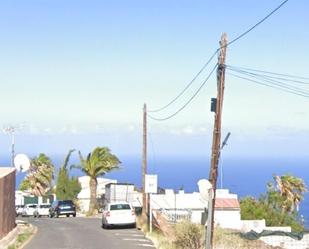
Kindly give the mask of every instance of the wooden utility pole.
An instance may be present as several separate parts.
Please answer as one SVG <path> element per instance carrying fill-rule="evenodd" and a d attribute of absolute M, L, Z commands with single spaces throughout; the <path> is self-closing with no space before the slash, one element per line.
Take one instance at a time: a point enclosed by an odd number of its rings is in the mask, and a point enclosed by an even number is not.
<path fill-rule="evenodd" d="M 143 111 L 143 144 L 142 155 L 143 153 L 142 162 L 142 185 L 143 203 L 143 207 L 142 212 L 145 218 L 147 214 L 147 199 L 145 191 L 145 176 L 147 173 L 147 109 L 146 104 L 144 104 Z"/>
<path fill-rule="evenodd" d="M 213 134 L 213 138 L 211 158 L 211 166 L 209 174 L 209 180 L 212 185 L 213 189 L 213 199 L 211 213 L 211 218 L 210 237 L 211 235 L 210 244 L 211 242 L 210 248 L 214 247 L 213 243 L 214 221 L 215 202 L 216 194 L 216 189 L 218 173 L 218 164 L 220 155 L 221 137 L 221 121 L 223 102 L 224 91 L 225 77 L 225 65 L 227 42 L 227 36 L 225 32 L 221 37 L 220 46 L 220 53 L 218 58 L 217 79 L 217 95 L 215 113 L 215 117 Z"/>

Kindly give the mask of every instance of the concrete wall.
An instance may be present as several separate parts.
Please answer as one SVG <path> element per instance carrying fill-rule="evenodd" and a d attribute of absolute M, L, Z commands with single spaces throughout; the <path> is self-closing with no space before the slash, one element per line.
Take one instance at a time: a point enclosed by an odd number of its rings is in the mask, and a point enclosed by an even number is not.
<path fill-rule="evenodd" d="M 240 210 L 215 210 L 214 216 L 215 224 L 216 224 L 223 228 L 227 228 L 240 230 L 242 226 L 242 224 L 240 214 Z"/>
<path fill-rule="evenodd" d="M 305 234 L 303 238 L 301 240 L 297 240 L 287 236 L 269 236 L 261 237 L 260 239 L 266 243 L 275 247 L 276 246 L 280 246 L 281 248 L 288 249 L 308 249 L 309 247 L 309 234 Z"/>
<path fill-rule="evenodd" d="M 15 210 L 15 169 L 13 168 L 8 168 L 0 167 L 0 239 L 2 238 L 11 231 L 13 230 L 16 225 L 15 222 L 16 215 Z"/>

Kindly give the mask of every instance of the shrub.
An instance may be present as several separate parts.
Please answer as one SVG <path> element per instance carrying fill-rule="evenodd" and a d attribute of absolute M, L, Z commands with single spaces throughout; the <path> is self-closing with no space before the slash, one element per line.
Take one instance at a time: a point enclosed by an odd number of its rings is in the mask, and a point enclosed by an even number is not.
<path fill-rule="evenodd" d="M 205 228 L 203 226 L 189 222 L 190 221 L 184 221 L 180 223 L 178 223 L 175 227 L 175 239 L 174 243 L 176 246 L 176 248 L 183 249 L 200 249 L 204 247 L 204 239 L 203 241 Z"/>

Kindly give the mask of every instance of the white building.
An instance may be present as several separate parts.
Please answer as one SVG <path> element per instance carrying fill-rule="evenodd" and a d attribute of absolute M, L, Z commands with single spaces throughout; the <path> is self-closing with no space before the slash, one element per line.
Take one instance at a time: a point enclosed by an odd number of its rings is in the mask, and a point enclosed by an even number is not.
<path fill-rule="evenodd" d="M 218 225 L 223 228 L 228 228 L 240 230 L 242 228 L 242 224 L 240 210 L 240 206 L 237 195 L 235 194 L 230 194 L 228 189 L 218 189 L 216 192 L 215 210 L 214 217 L 215 224 Z"/>
<path fill-rule="evenodd" d="M 15 205 L 18 206 L 19 206 L 31 203 L 42 204 L 51 204 L 51 203 L 56 197 L 55 195 L 45 196 L 46 197 L 36 196 L 32 195 L 29 191 L 25 191 L 17 190 L 15 192 Z"/>
<path fill-rule="evenodd" d="M 171 220 L 178 220 L 184 218 L 189 218 L 192 222 L 197 223 L 201 223 L 202 221 L 202 214 L 205 213 L 205 209 L 208 209 L 208 200 L 202 197 L 199 192 L 187 193 L 183 191 L 179 191 L 179 193 L 175 193 L 172 189 L 167 189 L 165 194 L 155 194 L 151 196 L 151 204 L 153 209 L 160 210 Z M 240 208 L 237 196 L 236 194 L 230 194 L 228 189 L 218 189 L 216 192 L 215 213 L 214 215 L 215 224 L 219 225 L 224 228 L 241 229 L 242 224 L 240 217 Z M 203 220 L 205 222 L 206 217 Z"/>
<path fill-rule="evenodd" d="M 82 190 L 81 188 L 81 190 L 77 197 L 78 198 L 81 210 L 81 211 L 85 212 L 88 211 L 89 207 L 90 197 L 90 190 L 89 183 L 90 177 L 88 176 L 81 176 L 83 177 L 79 177 L 78 180 L 80 182 Z M 104 178 L 97 178 L 97 198 L 101 198 L 102 195 L 105 194 L 105 186 L 108 184 L 113 183 L 117 183 L 117 180 L 110 179 Z"/>
<path fill-rule="evenodd" d="M 129 203 L 135 208 L 143 206 L 142 205 L 142 194 L 139 192 L 135 190 L 135 188 L 134 184 L 120 183 L 110 183 L 106 185 L 105 194 L 105 198 L 104 202 L 106 202 L 125 201 Z"/>

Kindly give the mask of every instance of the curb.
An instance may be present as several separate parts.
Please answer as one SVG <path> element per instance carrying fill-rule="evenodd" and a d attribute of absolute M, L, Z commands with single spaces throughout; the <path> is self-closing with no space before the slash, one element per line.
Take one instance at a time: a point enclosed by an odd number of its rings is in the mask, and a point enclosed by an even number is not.
<path fill-rule="evenodd" d="M 4 237 L 0 240 L 0 248 L 6 248 L 13 243 L 14 243 L 15 240 L 18 234 L 19 230 L 19 228 L 17 224 L 14 229 L 11 231 Z"/>
<path fill-rule="evenodd" d="M 3 238 L 0 241 L 0 248 L 5 249 L 7 249 L 9 246 L 14 245 L 19 234 L 22 234 L 24 231 L 22 227 L 17 223 L 15 228 Z M 37 232 L 37 227 L 33 226 L 34 225 L 28 224 L 30 225 L 29 229 L 31 229 L 30 232 L 31 233 L 32 233 L 26 241 L 17 248 L 21 249 L 24 248 L 30 241 Z"/>
<path fill-rule="evenodd" d="M 38 230 L 39 229 L 35 226 L 31 225 L 33 229 L 31 236 L 29 236 L 29 237 L 19 248 L 19 249 L 23 249 L 33 238 L 36 234 Z"/>

